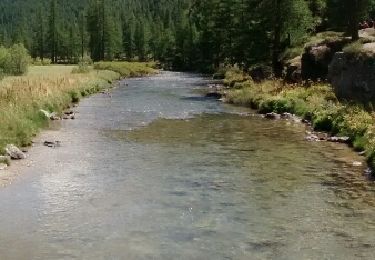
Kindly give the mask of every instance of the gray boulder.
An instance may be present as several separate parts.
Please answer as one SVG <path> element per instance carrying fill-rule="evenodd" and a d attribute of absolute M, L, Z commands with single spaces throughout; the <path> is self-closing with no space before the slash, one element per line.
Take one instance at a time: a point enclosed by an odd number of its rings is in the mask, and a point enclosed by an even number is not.
<path fill-rule="evenodd" d="M 12 144 L 8 144 L 5 150 L 7 154 L 11 159 L 16 160 L 26 159 L 26 156 L 19 148 Z"/>
<path fill-rule="evenodd" d="M 343 47 L 348 43 L 348 39 L 344 38 L 345 39 L 328 39 L 323 41 L 306 47 L 301 60 L 301 72 L 303 80 L 311 80 L 315 81 L 320 79 L 321 80 L 326 80 L 328 73 L 330 64 L 333 59 L 336 52 L 342 51 Z"/>
<path fill-rule="evenodd" d="M 335 54 L 335 55 L 331 64 L 330 63 L 328 78 L 332 85 L 338 98 L 363 102 L 373 101 L 375 98 L 375 54 L 369 52 L 358 55 L 354 55 L 349 53 L 339 52 Z"/>

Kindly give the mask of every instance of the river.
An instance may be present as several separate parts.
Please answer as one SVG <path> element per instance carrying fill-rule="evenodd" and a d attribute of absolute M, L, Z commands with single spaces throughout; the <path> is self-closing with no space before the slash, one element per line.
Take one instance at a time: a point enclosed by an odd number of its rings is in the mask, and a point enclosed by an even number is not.
<path fill-rule="evenodd" d="M 245 108 L 234 107 L 202 96 L 200 89 L 208 82 L 205 78 L 192 74 L 165 72 L 154 77 L 124 80 L 113 91 L 112 97 L 100 93 L 83 100 L 79 106 L 76 120 L 62 122 L 60 126 L 44 132 L 37 138 L 28 160 L 12 167 L 20 173 L 13 183 L 0 190 L 0 259 L 251 259 L 375 259 L 375 184 L 364 175 L 365 167 L 354 167 L 352 162 L 364 160 L 344 145 L 321 142 L 313 143 L 304 141 L 305 126 L 294 122 L 265 120 Z M 48 139 L 61 141 L 62 146 L 56 149 L 45 147 L 40 143 Z"/>

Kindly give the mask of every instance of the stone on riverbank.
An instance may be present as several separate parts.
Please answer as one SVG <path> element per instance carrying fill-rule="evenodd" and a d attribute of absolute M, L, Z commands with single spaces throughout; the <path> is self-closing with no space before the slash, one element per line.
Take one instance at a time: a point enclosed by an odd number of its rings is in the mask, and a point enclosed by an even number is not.
<path fill-rule="evenodd" d="M 8 144 L 5 150 L 7 154 L 8 154 L 11 159 L 16 160 L 26 159 L 26 157 L 25 153 L 22 152 L 19 148 L 12 144 Z"/>
<path fill-rule="evenodd" d="M 280 119 L 281 117 L 281 115 L 273 112 L 269 113 L 268 113 L 264 115 L 264 118 L 274 120 Z"/>
<path fill-rule="evenodd" d="M 51 113 L 45 110 L 41 109 L 40 112 L 44 114 L 45 117 L 49 119 L 54 121 L 61 120 L 61 118 L 57 116 L 58 115 L 54 112 Z"/>
<path fill-rule="evenodd" d="M 326 139 L 328 140 L 326 141 L 339 143 L 343 143 L 347 144 L 350 143 L 350 138 L 348 137 L 330 137 Z"/>

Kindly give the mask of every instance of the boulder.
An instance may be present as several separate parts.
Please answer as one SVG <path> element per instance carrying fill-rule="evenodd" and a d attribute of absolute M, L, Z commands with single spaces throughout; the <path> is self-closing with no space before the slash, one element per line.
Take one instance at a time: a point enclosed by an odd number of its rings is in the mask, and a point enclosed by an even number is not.
<path fill-rule="evenodd" d="M 328 77 L 334 89 L 336 96 L 341 99 L 358 101 L 366 103 L 375 99 L 375 53 L 368 52 L 360 54 L 353 54 L 341 52 L 335 53 L 335 55 L 330 65 Z"/>
<path fill-rule="evenodd" d="M 19 148 L 12 144 L 8 144 L 5 150 L 7 154 L 8 154 L 11 159 L 16 160 L 26 159 L 26 156 Z"/>
<path fill-rule="evenodd" d="M 344 38 L 343 39 L 329 40 L 325 40 L 321 42 L 314 44 L 310 45 L 306 47 L 301 59 L 301 75 L 303 80 L 311 80 L 315 81 L 320 80 L 326 80 L 328 73 L 330 64 L 336 52 L 340 52 L 343 48 L 349 41 L 348 39 Z"/>
<path fill-rule="evenodd" d="M 301 56 L 298 56 L 293 59 L 286 62 L 286 69 L 285 80 L 290 83 L 297 83 L 302 81 L 302 65 Z"/>
<path fill-rule="evenodd" d="M 273 76 L 272 68 L 268 66 L 256 66 L 249 71 L 249 74 L 253 80 L 253 81 L 258 82 L 260 82 L 267 79 L 271 79 Z"/>

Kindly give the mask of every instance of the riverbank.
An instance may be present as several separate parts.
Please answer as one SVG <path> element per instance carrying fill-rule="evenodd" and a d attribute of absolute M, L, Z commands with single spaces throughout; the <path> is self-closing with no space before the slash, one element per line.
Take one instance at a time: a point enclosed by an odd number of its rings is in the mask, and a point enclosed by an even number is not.
<path fill-rule="evenodd" d="M 12 144 L 22 147 L 30 146 L 33 139 L 41 128 L 48 126 L 50 118 L 45 115 L 41 110 L 52 113 L 53 111 L 58 118 L 65 109 L 69 108 L 72 103 L 76 103 L 83 97 L 110 88 L 114 81 L 124 77 L 139 76 L 154 73 L 156 72 L 149 63 L 109 63 L 94 64 L 95 69 L 89 69 L 87 73 L 74 73 L 74 66 L 37 66 L 31 67 L 29 72 L 26 76 L 14 77 L 7 77 L 0 82 L 0 154 L 5 154 L 5 148 L 8 144 Z M 106 65 L 104 68 L 102 64 Z"/>
<path fill-rule="evenodd" d="M 375 168 L 375 136 L 374 115 L 372 105 L 365 106 L 363 105 L 340 102 L 335 95 L 331 87 L 325 83 L 316 83 L 305 86 L 301 84 L 286 84 L 285 82 L 277 80 L 269 80 L 259 83 L 254 82 L 245 74 L 239 70 L 231 70 L 226 73 L 226 77 L 223 83 L 230 88 L 224 92 L 224 100 L 229 103 L 250 107 L 263 114 L 272 113 L 282 114 L 283 113 L 291 113 L 303 119 L 303 121 L 311 125 L 314 131 L 320 131 L 328 133 L 328 137 L 340 137 L 345 140 L 358 152 L 365 155 L 370 167 Z"/>

